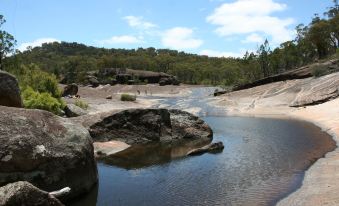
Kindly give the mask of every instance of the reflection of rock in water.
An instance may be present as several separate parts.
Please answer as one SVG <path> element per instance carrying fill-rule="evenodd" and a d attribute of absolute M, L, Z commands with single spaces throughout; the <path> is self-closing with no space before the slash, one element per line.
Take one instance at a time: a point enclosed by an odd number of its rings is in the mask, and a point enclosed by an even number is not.
<path fill-rule="evenodd" d="M 204 140 L 186 141 L 182 141 L 178 143 L 153 143 L 136 145 L 132 146 L 127 149 L 107 157 L 101 159 L 104 163 L 120 167 L 127 169 L 134 169 L 138 168 L 147 167 L 156 164 L 161 164 L 166 163 L 174 159 L 186 156 L 187 152 L 193 149 L 201 147 L 210 143 L 212 139 L 202 139 Z"/>
<path fill-rule="evenodd" d="M 80 199 L 76 199 L 69 203 L 69 205 L 74 206 L 82 206 L 86 205 L 89 206 L 96 205 L 98 197 L 99 185 L 101 183 L 97 184 L 85 195 L 78 198 Z"/>

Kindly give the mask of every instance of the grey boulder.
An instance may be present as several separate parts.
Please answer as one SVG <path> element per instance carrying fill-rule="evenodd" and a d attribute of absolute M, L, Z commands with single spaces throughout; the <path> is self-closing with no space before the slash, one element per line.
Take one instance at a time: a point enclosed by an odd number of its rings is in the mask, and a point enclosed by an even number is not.
<path fill-rule="evenodd" d="M 62 95 L 63 97 L 68 96 L 73 96 L 77 95 L 78 91 L 78 87 L 77 85 L 73 83 L 74 84 L 70 84 L 66 86 L 65 85 Z"/>
<path fill-rule="evenodd" d="M 74 104 L 67 104 L 64 110 L 67 117 L 75 117 L 85 115 L 88 113 L 83 109 L 79 107 Z"/>
<path fill-rule="evenodd" d="M 202 119 L 187 112 L 178 110 L 156 109 L 129 109 L 109 115 L 89 126 L 90 133 L 94 141 L 105 141 L 118 140 L 130 144 L 135 144 L 153 142 L 164 142 L 188 139 L 212 139 L 213 133 L 211 129 Z"/>
<path fill-rule="evenodd" d="M 72 198 L 90 190 L 97 182 L 97 170 L 93 152 L 93 147 L 91 138 L 87 130 L 81 126 L 71 122 L 69 119 L 65 119 L 54 115 L 52 113 L 40 110 L 31 110 L 0 106 L 0 186 L 17 181 L 28 181 L 34 185 L 46 191 L 55 191 L 61 188 L 70 187 L 72 192 L 64 199 Z"/>
<path fill-rule="evenodd" d="M 22 181 L 18 181 L 20 182 L 11 183 L 6 185 L 2 187 L 0 187 L 0 205 L 3 206 L 16 206 L 20 205 L 43 206 L 63 206 L 63 205 L 58 199 L 51 195 L 47 192 L 41 190 L 28 182 Z"/>
<path fill-rule="evenodd" d="M 0 105 L 12 107 L 23 107 L 22 98 L 21 100 L 20 91 L 17 79 L 12 75 L 6 72 L 0 70 Z"/>

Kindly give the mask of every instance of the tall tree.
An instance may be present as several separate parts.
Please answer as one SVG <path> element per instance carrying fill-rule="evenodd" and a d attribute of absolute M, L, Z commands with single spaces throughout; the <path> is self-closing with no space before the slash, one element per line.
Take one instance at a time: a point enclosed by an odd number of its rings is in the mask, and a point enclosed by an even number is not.
<path fill-rule="evenodd" d="M 258 54 L 260 65 L 262 71 L 264 75 L 264 77 L 266 77 L 270 75 L 269 68 L 269 55 L 271 52 L 268 40 L 266 39 L 264 43 L 259 47 Z"/>
<path fill-rule="evenodd" d="M 7 32 L 1 29 L 3 25 L 6 21 L 3 16 L 4 15 L 0 15 L 0 70 L 3 70 L 3 60 L 8 54 L 13 52 L 14 50 L 14 46 L 16 42 L 13 36 Z"/>

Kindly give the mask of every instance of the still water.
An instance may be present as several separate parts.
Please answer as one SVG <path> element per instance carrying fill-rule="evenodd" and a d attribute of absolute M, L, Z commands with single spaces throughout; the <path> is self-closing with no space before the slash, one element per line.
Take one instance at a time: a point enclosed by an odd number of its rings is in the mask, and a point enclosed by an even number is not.
<path fill-rule="evenodd" d="M 219 115 L 213 115 L 213 109 L 209 105 L 204 106 L 202 100 L 194 100 L 194 92 L 191 99 L 167 99 L 162 102 L 174 107 L 180 102 L 185 106 L 190 105 L 198 106 L 202 109 L 199 114 L 212 128 L 214 132 L 214 141 L 223 141 L 225 148 L 222 153 L 188 157 L 183 156 L 188 150 L 199 145 L 192 143 L 182 143 L 178 145 L 154 144 L 144 147 L 136 146 L 122 153 L 98 163 L 99 184 L 91 193 L 75 205 L 210 205 L 273 205 L 280 199 L 297 189 L 301 184 L 305 170 L 316 160 L 335 148 L 335 143 L 330 136 L 313 125 L 302 121 L 261 118 L 235 117 L 225 117 Z M 199 89 L 196 93 L 203 92 Z"/>

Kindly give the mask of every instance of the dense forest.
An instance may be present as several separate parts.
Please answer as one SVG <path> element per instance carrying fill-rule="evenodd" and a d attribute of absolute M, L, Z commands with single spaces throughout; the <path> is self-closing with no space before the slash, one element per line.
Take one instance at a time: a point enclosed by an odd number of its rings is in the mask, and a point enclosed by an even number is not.
<path fill-rule="evenodd" d="M 335 0 L 334 5 L 325 12 L 322 18 L 317 13 L 313 18 L 310 24 L 306 26 L 301 24 L 296 27 L 296 39 L 283 43 L 272 51 L 267 40 L 259 47 L 257 53 L 246 53 L 243 58 L 216 58 L 176 51 L 176 50 L 150 48 L 126 49 L 109 49 L 92 47 L 77 43 L 57 42 L 42 45 L 41 47 L 30 48 L 23 52 L 17 51 L 16 55 L 5 59 L 5 69 L 10 70 L 14 69 L 20 64 L 29 64 L 34 63 L 43 70 L 55 74 L 59 79 L 64 74 L 70 72 L 76 74 L 75 78 L 77 82 L 81 82 L 88 71 L 92 71 L 104 68 L 125 68 L 163 72 L 177 76 L 181 82 L 193 84 L 232 85 L 250 82 L 260 78 L 290 70 L 327 57 L 337 52 L 339 37 L 339 17 L 338 13 L 339 9 L 337 0 Z"/>

